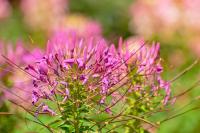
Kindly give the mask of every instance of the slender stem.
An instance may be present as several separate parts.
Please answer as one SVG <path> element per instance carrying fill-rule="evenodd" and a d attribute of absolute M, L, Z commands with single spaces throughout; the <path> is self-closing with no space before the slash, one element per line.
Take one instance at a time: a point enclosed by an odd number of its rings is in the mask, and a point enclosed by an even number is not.
<path fill-rule="evenodd" d="M 199 60 L 195 60 L 197 61 L 193 61 L 195 62 L 193 63 L 189 66 L 176 76 L 172 79 L 171 78 L 170 82 L 174 82 L 175 81 L 180 77 L 186 73 L 190 70 L 197 64 L 198 64 Z"/>
<path fill-rule="evenodd" d="M 75 133 L 79 133 L 79 112 L 77 111 L 79 107 L 79 101 L 80 93 L 79 95 L 80 91 L 79 93 L 80 89 L 79 91 L 79 86 L 74 86 L 78 88 L 74 88 L 74 123 Z"/>
<path fill-rule="evenodd" d="M 125 115 L 123 116 L 128 117 L 142 121 L 155 127 L 158 128 L 158 124 L 157 126 L 156 124 L 149 121 L 140 117 L 135 116 L 131 115 Z"/>
<path fill-rule="evenodd" d="M 0 112 L 0 115 L 13 115 L 13 113 L 7 112 Z"/>
<path fill-rule="evenodd" d="M 172 119 L 180 116 L 189 112 L 200 109 L 200 107 L 195 107 L 186 111 L 175 115 L 165 119 L 159 122 L 161 123 L 161 124 Z"/>
<path fill-rule="evenodd" d="M 177 98 L 184 95 L 189 92 L 195 88 L 200 85 L 200 80 L 199 80 L 195 82 L 193 86 L 192 86 L 188 89 L 184 91 L 179 94 L 178 94 L 175 96 L 169 99 L 172 100 L 173 98 Z"/>

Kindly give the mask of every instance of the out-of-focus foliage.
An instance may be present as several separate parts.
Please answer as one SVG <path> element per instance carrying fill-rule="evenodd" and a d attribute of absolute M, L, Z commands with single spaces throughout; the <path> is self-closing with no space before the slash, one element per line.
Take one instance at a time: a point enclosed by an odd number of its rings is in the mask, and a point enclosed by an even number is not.
<path fill-rule="evenodd" d="M 116 41 L 121 36 L 127 38 L 129 35 L 130 37 L 129 22 L 130 19 L 129 14 L 129 5 L 134 1 L 132 0 L 114 0 L 116 1 L 108 0 L 71 0 L 69 4 L 69 8 L 71 12 L 77 12 L 83 14 L 84 14 L 99 21 L 103 25 L 103 29 L 104 35 L 108 37 L 112 40 Z"/>

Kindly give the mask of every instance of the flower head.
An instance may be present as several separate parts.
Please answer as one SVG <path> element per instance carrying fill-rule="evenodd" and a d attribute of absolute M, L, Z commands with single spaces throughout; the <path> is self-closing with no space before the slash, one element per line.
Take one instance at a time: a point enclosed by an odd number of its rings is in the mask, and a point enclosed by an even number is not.
<path fill-rule="evenodd" d="M 31 94 L 33 107 L 35 110 L 35 116 L 37 117 L 42 113 L 46 113 L 52 116 L 56 115 L 60 116 L 60 120 L 70 125 L 74 128 L 87 128 L 87 126 L 81 126 L 85 120 L 97 121 L 95 123 L 101 123 L 101 121 L 96 120 L 96 116 L 106 115 L 106 121 L 116 115 L 119 119 L 123 119 L 124 115 L 138 115 L 158 108 L 168 103 L 171 96 L 170 83 L 161 79 L 161 74 L 163 70 L 160 60 L 159 53 L 160 48 L 158 43 L 154 43 L 150 46 L 145 43 L 142 39 L 135 39 L 132 44 L 131 41 L 123 42 L 121 38 L 117 49 L 114 44 L 109 45 L 103 38 L 96 37 L 90 37 L 82 38 L 73 33 L 63 32 L 58 32 L 48 40 L 46 51 L 42 57 L 37 59 L 25 67 L 24 71 L 32 77 Z M 80 122 L 80 125 L 74 125 L 74 122 Z M 92 123 L 89 122 L 91 127 L 92 128 Z"/>
<path fill-rule="evenodd" d="M 159 60 L 159 44 L 154 44 L 150 47 L 148 46 L 141 40 L 137 42 L 139 46 L 135 49 L 130 50 L 132 43 L 127 44 L 125 52 L 120 50 L 117 50 L 114 45 L 109 46 L 104 39 L 88 38 L 79 38 L 74 34 L 58 33 L 48 41 L 46 54 L 40 59 L 33 64 L 27 66 L 25 70 L 33 76 L 33 82 L 34 90 L 32 94 L 32 102 L 34 105 L 41 100 L 55 100 L 54 98 L 55 94 L 60 96 L 62 100 L 60 102 L 66 103 L 79 91 L 80 94 L 85 102 L 84 104 L 94 104 L 94 99 L 95 99 L 97 106 L 106 105 L 104 112 L 112 112 L 112 108 L 119 101 L 126 99 L 126 94 L 133 92 L 135 88 L 139 88 L 145 91 L 146 88 L 151 87 L 150 91 L 157 94 L 160 89 L 164 89 L 166 91 L 167 95 L 165 99 L 165 105 L 170 95 L 169 85 L 165 81 L 161 79 L 161 74 L 163 70 Z M 113 99 L 110 103 L 108 99 Z M 147 90 L 146 93 L 150 93 Z"/>

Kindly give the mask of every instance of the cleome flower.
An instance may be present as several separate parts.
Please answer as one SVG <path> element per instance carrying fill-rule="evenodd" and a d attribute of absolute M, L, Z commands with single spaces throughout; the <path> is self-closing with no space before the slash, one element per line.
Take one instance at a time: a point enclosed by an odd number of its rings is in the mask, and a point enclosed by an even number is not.
<path fill-rule="evenodd" d="M 33 49 L 31 52 L 26 49 L 21 41 L 18 41 L 15 46 L 11 44 L 1 43 L 0 44 L 1 49 L 0 50 L 1 55 L 0 60 L 1 65 L 0 72 L 0 78 L 1 90 L 3 87 L 4 96 L 6 100 L 10 100 L 14 101 L 18 103 L 25 103 L 22 105 L 28 105 L 28 102 L 31 96 L 31 89 L 30 87 L 32 84 L 30 77 L 24 71 L 23 73 L 23 68 L 28 64 L 40 57 L 42 53 L 40 49 Z"/>
<path fill-rule="evenodd" d="M 104 115 L 111 117 L 117 114 L 132 114 L 130 110 L 134 109 L 129 105 L 130 101 L 136 102 L 140 98 L 145 99 L 150 98 L 154 99 L 155 98 L 160 97 L 160 103 L 166 104 L 170 97 L 170 84 L 162 79 L 160 74 L 162 73 L 163 69 L 160 63 L 159 52 L 159 44 L 154 44 L 150 47 L 142 40 L 137 40 L 133 43 L 119 41 L 119 49 L 116 49 L 114 44 L 110 45 L 103 39 L 93 37 L 85 38 L 78 38 L 75 34 L 61 33 L 56 33 L 48 42 L 46 52 L 43 57 L 28 65 L 25 70 L 28 74 L 32 76 L 32 87 L 34 87 L 32 94 L 32 103 L 35 108 L 36 116 L 41 113 L 47 113 L 51 115 L 56 115 L 61 116 L 61 120 L 64 122 L 63 126 L 67 123 L 73 125 L 74 129 L 68 129 L 71 131 L 81 129 L 87 130 L 85 129 L 89 127 L 80 123 L 86 120 L 97 124 L 102 122 L 96 119 L 95 115 Z M 95 130 L 95 126 L 90 125 L 90 130 Z M 165 94 L 160 93 L 164 89 Z M 132 44 L 137 44 L 137 47 L 136 47 Z"/>

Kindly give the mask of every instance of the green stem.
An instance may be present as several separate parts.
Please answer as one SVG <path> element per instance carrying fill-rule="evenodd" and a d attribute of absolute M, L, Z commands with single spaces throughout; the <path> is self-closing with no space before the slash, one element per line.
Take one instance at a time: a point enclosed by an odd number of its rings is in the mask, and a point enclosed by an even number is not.
<path fill-rule="evenodd" d="M 74 95 L 74 102 L 75 100 L 74 107 L 74 123 L 75 133 L 79 133 L 79 112 L 77 110 L 79 105 L 78 101 L 79 103 L 78 98 L 79 100 L 79 88 L 78 86 L 77 91 L 75 91 L 76 93 Z M 74 90 L 76 90 L 75 88 Z"/>
<path fill-rule="evenodd" d="M 77 119 L 74 126 L 75 126 L 75 133 L 79 133 L 79 123 Z"/>

